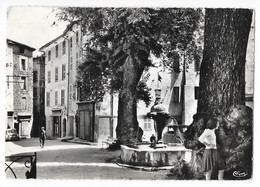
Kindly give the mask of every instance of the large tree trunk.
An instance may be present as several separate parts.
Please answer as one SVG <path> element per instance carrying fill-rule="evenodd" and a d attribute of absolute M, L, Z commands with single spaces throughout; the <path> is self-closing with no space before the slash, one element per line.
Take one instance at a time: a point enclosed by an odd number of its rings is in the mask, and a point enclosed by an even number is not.
<path fill-rule="evenodd" d="M 136 88 L 138 83 L 141 77 L 144 67 L 137 64 L 133 56 L 130 55 L 126 60 L 123 66 L 123 79 L 122 88 L 119 93 L 118 119 L 118 122 L 116 130 L 117 136 L 118 141 L 119 140 L 120 144 L 131 144 L 139 140 L 142 135 L 142 130 L 138 127 L 137 114 L 137 109 Z"/>
<path fill-rule="evenodd" d="M 214 110 L 218 110 L 228 109 L 230 106 L 240 104 L 245 105 L 245 71 L 246 51 L 252 16 L 252 12 L 247 9 L 206 9 L 205 20 L 204 45 L 203 59 L 201 64 L 200 77 L 200 96 L 198 102 L 198 107 L 197 112 L 200 113 L 206 112 L 212 114 Z"/>
<path fill-rule="evenodd" d="M 245 70 L 246 52 L 252 17 L 252 12 L 247 9 L 206 9 L 205 20 L 204 43 L 204 50 L 200 73 L 200 93 L 198 103 L 197 113 L 194 117 L 194 120 L 185 133 L 185 146 L 190 149 L 193 149 L 195 153 L 199 150 L 203 150 L 203 145 L 197 140 L 205 128 L 206 123 L 210 117 L 217 116 L 220 120 L 221 126 L 216 133 L 220 144 L 218 147 L 220 153 L 227 163 L 227 171 L 232 169 L 240 167 L 239 172 L 246 172 L 250 179 L 250 174 L 252 151 L 252 111 L 248 108 L 244 106 L 245 102 Z M 195 171 L 201 167 L 201 156 L 198 158 L 198 154 L 192 154 L 197 158 L 192 160 L 191 166 L 197 166 L 191 170 Z M 242 144 L 246 146 L 241 147 L 241 135 L 244 141 Z M 234 179 L 231 173 L 231 178 Z"/>

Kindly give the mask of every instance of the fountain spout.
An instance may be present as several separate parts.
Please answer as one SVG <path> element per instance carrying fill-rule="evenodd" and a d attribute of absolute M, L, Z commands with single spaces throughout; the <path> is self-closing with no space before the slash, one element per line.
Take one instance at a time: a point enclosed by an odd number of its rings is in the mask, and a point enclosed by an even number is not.
<path fill-rule="evenodd" d="M 156 99 L 155 103 L 151 108 L 150 112 L 148 114 L 147 112 L 147 117 L 148 117 L 152 118 L 155 122 L 155 128 L 154 126 L 157 136 L 157 140 L 160 141 L 162 137 L 162 132 L 164 128 L 167 124 L 170 118 L 171 118 L 170 114 L 166 111 L 166 109 L 161 103 L 160 98 Z"/>

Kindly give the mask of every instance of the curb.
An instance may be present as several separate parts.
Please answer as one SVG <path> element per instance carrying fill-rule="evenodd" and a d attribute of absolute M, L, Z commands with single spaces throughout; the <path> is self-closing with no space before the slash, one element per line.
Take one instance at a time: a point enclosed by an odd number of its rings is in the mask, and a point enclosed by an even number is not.
<path fill-rule="evenodd" d="M 83 144 L 87 145 L 96 146 L 99 144 L 97 143 L 95 143 L 81 140 L 77 139 L 74 139 L 73 138 L 69 139 L 61 140 L 61 141 L 73 143 Z"/>
<path fill-rule="evenodd" d="M 60 138 L 56 138 L 61 141 L 66 142 L 73 139 L 73 137 L 64 137 Z"/>
<path fill-rule="evenodd" d="M 145 166 L 138 166 L 126 164 L 121 163 L 116 160 L 118 159 L 113 159 L 113 162 L 119 166 L 121 167 L 125 167 L 127 168 L 140 170 L 145 171 L 154 171 L 165 170 L 169 170 L 173 168 L 175 166 L 165 166 L 159 167 L 155 166 L 151 167 Z"/>

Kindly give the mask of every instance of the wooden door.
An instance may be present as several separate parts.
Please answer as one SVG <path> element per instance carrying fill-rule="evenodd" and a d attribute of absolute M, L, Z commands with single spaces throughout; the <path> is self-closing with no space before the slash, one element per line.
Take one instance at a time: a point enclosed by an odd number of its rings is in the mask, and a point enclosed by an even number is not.
<path fill-rule="evenodd" d="M 81 139 L 85 139 L 85 112 L 84 111 L 80 111 L 79 118 L 80 118 L 79 123 L 79 133 L 80 131 L 79 135 L 80 140 Z"/>

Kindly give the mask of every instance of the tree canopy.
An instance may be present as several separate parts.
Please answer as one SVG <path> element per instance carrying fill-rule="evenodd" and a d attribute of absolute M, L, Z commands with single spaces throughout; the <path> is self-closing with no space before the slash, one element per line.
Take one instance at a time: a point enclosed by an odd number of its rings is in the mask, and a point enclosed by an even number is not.
<path fill-rule="evenodd" d="M 194 32 L 198 27 L 202 13 L 201 9 L 158 8 L 91 8 L 69 7 L 67 8 L 61 8 L 58 17 L 61 20 L 65 20 L 71 23 L 80 25 L 84 34 L 88 35 L 89 37 L 85 44 L 86 56 L 83 64 L 79 66 L 78 82 L 82 89 L 84 97 L 82 100 L 93 98 L 97 100 L 101 100 L 105 92 L 112 89 L 118 91 L 122 85 L 122 66 L 127 57 L 133 54 L 138 66 L 152 66 L 150 55 L 151 54 L 161 59 L 161 65 L 172 68 L 173 64 L 178 64 L 179 58 L 180 53 L 187 49 L 191 49 L 189 52 L 193 59 L 198 59 L 198 51 L 194 42 Z M 142 81 L 137 88 L 138 91 L 137 96 L 148 104 L 151 98 L 149 94 L 149 89 Z"/>
<path fill-rule="evenodd" d="M 137 140 L 141 141 L 142 131 L 138 126 L 137 115 L 137 101 L 142 98 L 148 106 L 151 100 L 149 89 L 145 83 L 140 80 L 143 73 L 149 66 L 153 66 L 151 55 L 161 59 L 161 65 L 172 68 L 174 63 L 178 65 L 179 61 L 178 55 L 184 52 L 190 52 L 188 56 L 192 56 L 197 59 L 196 55 L 197 48 L 189 47 L 194 44 L 195 32 L 199 25 L 202 13 L 201 9 L 158 8 L 80 8 L 71 7 L 62 9 L 58 15 L 59 19 L 68 21 L 71 23 L 80 25 L 84 34 L 89 37 L 85 44 L 86 56 L 80 68 L 78 81 L 83 91 L 84 99 L 95 96 L 96 101 L 101 100 L 104 94 L 108 91 L 116 91 L 119 93 L 118 108 L 118 120 L 116 130 L 118 141 L 123 144 L 130 144 Z M 195 53 L 191 53 L 192 49 Z"/>

